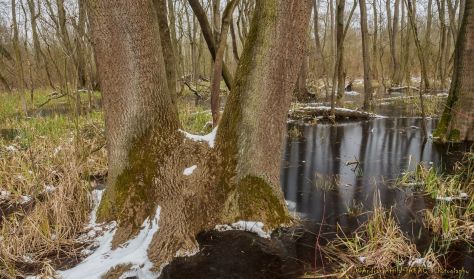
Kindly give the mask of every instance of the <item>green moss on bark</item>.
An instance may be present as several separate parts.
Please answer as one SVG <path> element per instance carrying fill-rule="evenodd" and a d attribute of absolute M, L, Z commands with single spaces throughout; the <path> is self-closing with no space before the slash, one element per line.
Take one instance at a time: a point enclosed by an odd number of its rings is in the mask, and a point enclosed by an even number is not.
<path fill-rule="evenodd" d="M 456 85 L 457 84 L 453 83 L 453 87 L 450 92 L 445 108 L 436 129 L 433 133 L 433 136 L 439 140 L 439 141 L 444 142 L 450 138 L 448 136 L 447 138 L 449 124 L 452 120 L 452 109 L 457 101 L 458 90 Z"/>
<path fill-rule="evenodd" d="M 163 138 L 155 135 L 160 135 L 161 131 L 157 131 L 150 129 L 140 137 L 138 137 L 130 144 L 131 148 L 128 153 L 128 166 L 116 177 L 115 181 L 111 181 L 100 204 L 98 212 L 98 221 L 108 221 L 115 220 L 127 225 L 132 232 L 137 232 L 143 221 L 154 213 L 157 203 L 156 193 L 157 183 L 159 180 L 160 174 L 157 168 L 164 163 L 172 150 L 173 144 L 171 143 L 182 141 L 182 136 L 177 134 L 171 135 Z"/>
<path fill-rule="evenodd" d="M 262 178 L 254 176 L 248 176 L 244 178 L 235 186 L 234 193 L 230 194 L 226 203 L 224 215 L 233 222 L 241 220 L 258 221 L 262 221 L 268 228 L 275 228 L 281 225 L 290 223 L 292 219 L 288 213 L 287 208 L 279 194 L 275 189 Z"/>
<path fill-rule="evenodd" d="M 461 135 L 459 130 L 458 129 L 454 129 L 450 131 L 449 135 L 448 140 L 454 142 L 459 142 L 460 140 L 460 135 Z"/>

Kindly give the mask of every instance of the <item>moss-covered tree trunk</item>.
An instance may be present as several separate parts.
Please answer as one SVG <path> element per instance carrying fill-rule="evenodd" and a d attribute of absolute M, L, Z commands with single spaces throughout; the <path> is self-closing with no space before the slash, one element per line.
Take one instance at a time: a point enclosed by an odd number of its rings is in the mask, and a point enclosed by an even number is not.
<path fill-rule="evenodd" d="M 265 221 L 271 227 L 288 221 L 288 215 L 280 188 L 279 177 L 282 143 L 286 130 L 287 113 L 304 54 L 312 2 L 311 0 L 274 1 L 270 0 L 256 1 L 255 11 L 245 45 L 234 80 L 232 92 L 228 99 L 217 135 L 217 149 L 222 159 L 222 173 L 219 185 L 230 190 L 230 195 L 226 194 L 226 212 L 230 218 L 256 219 Z"/>
<path fill-rule="evenodd" d="M 118 229 L 114 237 L 113 248 L 135 235 L 146 218 L 155 214 L 157 206 L 161 207 L 159 219 L 159 229 L 148 248 L 148 255 L 157 269 L 177 256 L 196 249 L 195 235 L 201 231 L 211 229 L 218 224 L 240 220 L 263 221 L 268 230 L 291 221 L 280 189 L 279 176 L 282 142 L 286 129 L 286 117 L 297 75 L 300 69 L 311 9 L 311 0 L 258 0 L 247 41 L 241 57 L 231 93 L 218 131 L 216 148 L 189 140 L 180 132 L 177 110 L 168 88 L 156 13 L 151 0 L 119 1 L 89 0 L 89 7 L 93 43 L 104 98 L 109 158 L 109 169 L 106 193 L 99 208 L 98 218 L 103 221 L 118 220 Z M 193 175 L 185 176 L 182 170 L 196 164 Z"/>
<path fill-rule="evenodd" d="M 165 158 L 178 136 L 179 123 L 176 105 L 173 104 L 167 83 L 156 14 L 151 1 L 91 1 L 89 3 L 89 8 L 94 48 L 103 96 L 105 112 L 108 159 L 108 188 L 99 212 L 99 217 L 105 220 L 117 219 L 126 221 L 126 226 L 139 226 L 157 204 L 144 202 L 141 198 L 154 192 L 150 184 L 155 174 L 149 168 L 156 168 L 157 163 Z M 129 206 L 134 210 L 125 210 Z"/>
<path fill-rule="evenodd" d="M 455 50 L 454 69 L 450 90 L 446 106 L 434 135 L 442 141 L 473 141 L 474 139 L 474 40 L 474 1 L 466 1 L 465 8 L 457 41 Z"/>

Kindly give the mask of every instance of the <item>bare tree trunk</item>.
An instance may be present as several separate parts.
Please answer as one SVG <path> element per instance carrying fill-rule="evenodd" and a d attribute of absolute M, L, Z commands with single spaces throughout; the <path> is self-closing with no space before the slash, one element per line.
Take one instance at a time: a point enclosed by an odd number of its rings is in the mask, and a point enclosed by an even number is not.
<path fill-rule="evenodd" d="M 419 41 L 418 31 L 415 18 L 413 5 L 411 0 L 405 0 L 408 11 L 408 15 L 416 46 L 420 64 L 421 66 L 421 70 L 423 86 L 420 86 L 419 95 L 421 108 L 422 118 L 422 130 L 425 141 L 428 137 L 427 129 L 425 120 L 425 116 L 423 96 L 424 91 L 429 88 L 429 83 L 426 70 L 425 59 L 423 55 L 423 51 L 420 40 Z"/>
<path fill-rule="evenodd" d="M 344 60 L 344 41 L 354 12 L 357 6 L 357 1 L 354 1 L 353 5 L 345 26 L 344 25 L 344 16 L 345 0 L 336 0 L 336 41 L 337 45 L 336 52 L 336 62 L 334 67 L 333 80 L 333 85 L 331 97 L 331 113 L 334 117 L 334 111 L 335 105 L 342 106 L 345 89 L 345 83 Z M 335 96 L 336 80 L 337 82 L 337 99 Z"/>
<path fill-rule="evenodd" d="M 454 67 L 454 71 L 449 94 L 446 106 L 434 135 L 442 141 L 474 141 L 474 111 L 472 108 L 474 105 L 474 94 L 472 94 L 474 86 L 474 44 L 472 43 L 474 39 L 474 1 L 466 1 L 465 6 L 465 10 L 458 34 L 455 51 Z"/>
<path fill-rule="evenodd" d="M 24 55 L 28 69 L 29 86 L 30 90 L 30 102 L 33 103 L 34 98 L 35 80 L 33 77 L 32 70 L 32 66 L 31 57 L 29 53 L 28 43 L 29 39 L 28 34 L 29 28 L 25 21 L 24 28 L 24 43 L 23 41 L 25 55 Z M 23 5 L 23 1 L 19 1 L 23 12 L 23 16 L 26 20 L 27 18 L 27 14 L 25 6 Z M 28 84 L 25 79 L 25 86 L 28 87 Z"/>
<path fill-rule="evenodd" d="M 177 78 L 181 75 L 184 73 L 180 73 L 179 61 L 178 57 L 180 57 L 179 54 L 179 47 L 177 37 L 176 24 L 176 20 L 174 7 L 173 0 L 168 0 L 168 11 L 169 25 L 170 37 L 171 35 L 172 48 L 175 59 L 175 65 L 176 71 L 175 75 Z"/>
<path fill-rule="evenodd" d="M 5 89 L 7 92 L 11 92 L 11 88 L 4 76 L 3 76 L 1 72 L 0 73 L 0 81 L 3 85 Z"/>
<path fill-rule="evenodd" d="M 41 63 L 41 59 L 42 57 L 41 52 L 41 48 L 38 36 L 37 25 L 37 19 L 39 15 L 39 10 L 37 14 L 34 0 L 28 0 L 28 5 L 30 13 L 30 19 L 32 36 L 34 49 L 35 58 L 35 62 L 37 66 L 37 70 L 40 67 L 38 67 Z"/>
<path fill-rule="evenodd" d="M 220 12 L 220 0 L 212 0 L 212 17 L 213 27 L 214 41 L 218 44 L 220 36 L 219 35 L 221 29 L 220 25 L 221 21 Z"/>
<path fill-rule="evenodd" d="M 459 17 L 459 22 L 461 25 L 463 18 L 465 9 L 466 1 L 467 0 L 460 0 Z"/>
<path fill-rule="evenodd" d="M 78 0 L 79 4 L 79 11 L 77 31 L 76 38 L 76 57 L 77 63 L 76 67 L 77 73 L 77 83 L 78 81 L 77 87 L 82 89 L 86 87 L 87 81 L 86 79 L 85 44 L 84 42 L 86 34 L 85 35 L 86 13 L 85 0 Z"/>
<path fill-rule="evenodd" d="M 168 21 L 166 0 L 153 0 L 154 6 L 157 14 L 159 31 L 160 33 L 160 40 L 162 44 L 162 48 L 165 65 L 167 80 L 169 90 L 173 104 L 176 104 L 176 91 L 176 83 L 177 79 L 176 74 L 176 60 L 173 49 L 174 49 L 171 38 L 170 31 L 168 25 Z"/>
<path fill-rule="evenodd" d="M 401 71 L 400 67 L 399 54 L 397 42 L 397 38 L 399 35 L 399 16 L 400 4 L 400 0 L 395 0 L 392 26 L 391 42 L 390 47 L 391 51 L 392 79 L 392 84 L 397 85 L 401 84 Z"/>
<path fill-rule="evenodd" d="M 374 0 L 372 2 L 373 20 L 373 30 L 372 51 L 372 71 L 373 79 L 378 80 L 379 76 L 379 73 L 377 59 L 379 57 L 378 44 L 379 43 L 378 38 L 378 33 L 379 29 L 378 22 L 378 17 L 379 17 L 377 9 L 377 2 L 378 1 Z"/>
<path fill-rule="evenodd" d="M 343 63 L 344 33 L 344 18 L 345 0 L 336 0 L 336 15 L 335 19 L 336 25 L 336 61 L 334 69 L 332 101 L 332 108 L 334 108 L 336 104 L 341 107 L 343 97 L 344 95 L 345 83 Z M 337 94 L 333 92 L 336 90 Z M 336 95 L 336 98 L 333 96 Z"/>
<path fill-rule="evenodd" d="M 454 5 L 452 0 L 447 0 L 447 4 L 448 16 L 450 24 L 450 29 L 454 43 L 456 40 L 456 39 L 458 31 L 458 25 L 456 21 L 456 13 L 458 2 L 460 0 L 458 0 Z"/>
<path fill-rule="evenodd" d="M 447 37 L 447 29 L 445 21 L 445 0 L 436 0 L 438 11 L 439 19 L 441 27 L 440 42 L 438 57 L 438 76 L 440 80 L 442 88 L 446 88 L 447 79 L 446 72 L 448 61 L 447 63 L 448 57 L 444 54 L 446 54 L 447 42 L 448 38 Z"/>
<path fill-rule="evenodd" d="M 432 5 L 433 7 L 432 1 L 434 0 L 428 0 L 427 15 L 427 20 L 425 34 L 423 45 L 424 45 L 424 49 L 426 53 L 426 58 L 430 57 L 432 54 L 431 42 L 432 22 L 432 16 L 433 18 L 432 11 Z M 426 59 L 427 67 L 428 70 L 430 67 L 429 59 Z"/>
<path fill-rule="evenodd" d="M 329 90 L 328 71 L 326 66 L 326 62 L 324 56 L 324 51 L 321 45 L 320 37 L 319 18 L 319 12 L 318 14 L 319 5 L 318 0 L 314 0 L 313 8 L 314 18 L 313 17 L 314 22 L 314 26 L 313 28 L 315 41 L 316 63 L 316 67 L 320 67 L 321 69 L 320 71 L 316 71 L 316 79 L 323 77 L 324 82 L 325 86 L 325 100 L 328 101 L 329 97 Z"/>
<path fill-rule="evenodd" d="M 299 74 L 297 78 L 295 89 L 295 95 L 298 101 L 307 101 L 308 99 L 309 93 L 307 89 L 306 84 L 308 70 L 307 51 L 305 51 L 305 53 L 303 57 L 303 61 L 300 68 Z"/>
<path fill-rule="evenodd" d="M 17 76 L 16 79 L 16 89 L 21 95 L 21 103 L 23 112 L 26 116 L 28 111 L 26 100 L 26 92 L 23 92 L 24 90 L 25 81 L 23 68 L 23 64 L 20 47 L 19 38 L 18 26 L 16 10 L 16 0 L 11 0 L 12 23 L 13 27 L 13 49 L 15 60 L 15 71 Z"/>
<path fill-rule="evenodd" d="M 336 50 L 337 45 L 336 41 L 335 20 L 334 4 L 334 0 L 329 0 L 329 4 L 330 22 L 330 65 L 334 68 L 331 70 L 333 70 L 332 74 L 335 75 L 335 73 L 336 69 L 334 65 L 336 64 L 337 57 Z M 332 83 L 333 87 L 334 87 L 334 82 Z"/>
<path fill-rule="evenodd" d="M 369 43 L 369 39 L 367 21 L 367 11 L 366 4 L 365 0 L 359 0 L 360 14 L 360 19 L 362 38 L 362 51 L 363 55 L 364 75 L 364 100 L 363 109 L 366 110 L 370 109 L 372 101 L 372 96 L 373 92 L 372 87 L 372 78 L 370 64 Z"/>
<path fill-rule="evenodd" d="M 421 72 L 423 85 L 423 89 L 425 90 L 430 88 L 430 85 L 427 73 L 426 64 L 426 60 L 423 54 L 424 52 L 418 33 L 418 29 L 416 25 L 416 21 L 414 12 L 414 8 L 411 0 L 405 0 L 407 5 L 408 11 L 408 15 L 410 23 L 411 29 L 412 30 L 416 48 L 417 48 L 417 52 L 421 68 Z"/>
<path fill-rule="evenodd" d="M 213 70 L 211 78 L 211 110 L 213 123 L 213 127 L 216 127 L 219 121 L 220 105 L 219 94 L 220 96 L 220 85 L 223 61 L 224 54 L 227 44 L 227 37 L 230 25 L 232 22 L 232 14 L 239 0 L 231 0 L 227 5 L 225 9 L 223 14 L 221 27 L 220 34 L 218 42 L 218 48 L 216 54 Z"/>
<path fill-rule="evenodd" d="M 237 42 L 236 33 L 235 35 L 234 21 L 232 20 L 230 24 L 230 30 L 232 42 L 232 49 L 234 60 L 237 64 L 239 62 L 239 58 Z"/>

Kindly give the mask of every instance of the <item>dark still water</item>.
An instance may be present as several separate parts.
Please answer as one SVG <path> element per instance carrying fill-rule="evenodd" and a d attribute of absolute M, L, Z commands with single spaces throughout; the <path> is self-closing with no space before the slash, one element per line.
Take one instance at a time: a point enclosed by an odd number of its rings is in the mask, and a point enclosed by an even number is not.
<path fill-rule="evenodd" d="M 344 227 L 355 227 L 366 215 L 351 219 L 347 213 L 356 209 L 363 211 L 371 210 L 374 203 L 374 193 L 380 193 L 380 201 L 385 208 L 394 207 L 403 230 L 413 230 L 412 222 L 415 212 L 427 207 L 424 197 L 408 190 L 402 190 L 392 187 L 394 181 L 402 172 L 414 169 L 419 162 L 431 164 L 440 169 L 449 170 L 455 161 L 461 158 L 458 150 L 466 150 L 470 148 L 464 145 L 450 146 L 437 145 L 430 140 L 423 144 L 420 118 L 381 118 L 371 120 L 343 123 L 335 125 L 326 124 L 310 125 L 289 124 L 290 135 L 286 142 L 286 149 L 282 165 L 281 180 L 285 198 L 303 218 L 320 222 L 325 211 L 325 222 L 330 225 L 338 223 Z M 438 120 L 430 118 L 427 122 L 428 133 L 432 133 Z"/>
<path fill-rule="evenodd" d="M 408 189 L 394 188 L 395 179 L 402 173 L 408 170 L 414 170 L 418 163 L 432 165 L 441 171 L 449 172 L 462 155 L 460 151 L 469 151 L 469 145 L 438 145 L 429 140 L 423 144 L 420 118 L 381 118 L 364 121 L 351 122 L 334 125 L 327 124 L 307 125 L 292 123 L 288 125 L 289 135 L 286 141 L 286 148 L 282 164 L 281 181 L 284 194 L 291 210 L 301 217 L 305 228 L 309 233 L 299 239 L 295 249 L 298 259 L 310 259 L 311 266 L 315 268 L 314 263 L 316 235 L 322 232 L 323 243 L 334 238 L 339 225 L 347 236 L 354 232 L 370 215 L 365 213 L 373 209 L 374 199 L 379 200 L 382 206 L 387 209 L 391 208 L 396 220 L 407 237 L 416 244 L 420 252 L 430 249 L 432 236 L 422 223 L 422 210 L 433 206 L 433 200 L 421 193 Z M 465 268 L 474 274 L 474 256 L 470 250 L 465 247 L 461 249 L 453 248 L 454 252 L 450 253 L 448 267 Z M 429 119 L 427 125 L 429 135 L 436 127 L 437 119 Z"/>

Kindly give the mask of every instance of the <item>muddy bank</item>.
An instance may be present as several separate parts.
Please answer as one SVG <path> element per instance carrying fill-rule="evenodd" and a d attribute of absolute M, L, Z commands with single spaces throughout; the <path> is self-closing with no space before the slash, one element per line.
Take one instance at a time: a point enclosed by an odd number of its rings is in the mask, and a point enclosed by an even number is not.
<path fill-rule="evenodd" d="M 262 238 L 250 232 L 240 231 L 226 231 L 222 232 L 214 231 L 200 233 L 197 238 L 201 249 L 199 253 L 190 257 L 178 258 L 164 268 L 163 272 L 159 278 L 163 279 L 182 278 L 211 279 L 264 278 L 272 279 L 275 278 L 297 278 L 304 273 L 305 270 L 310 270 L 310 259 L 308 256 L 307 261 L 301 259 L 296 248 L 298 238 L 289 236 L 288 232 L 274 233 L 272 239 L 268 239 Z"/>

